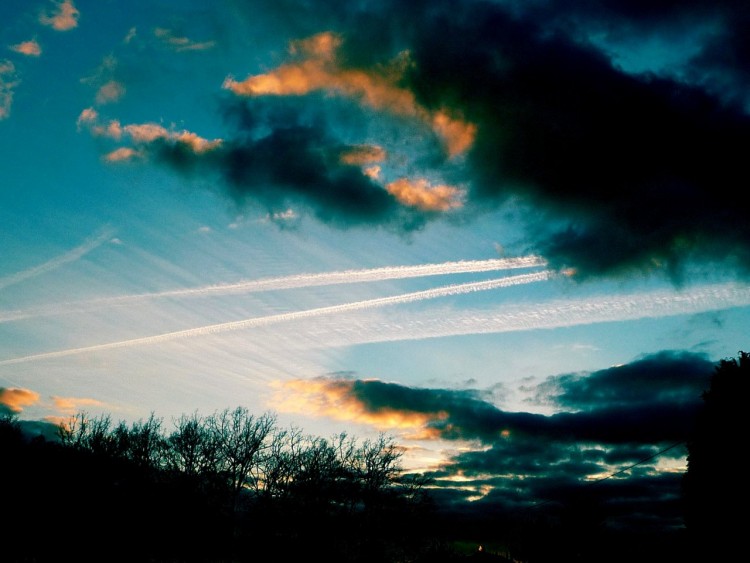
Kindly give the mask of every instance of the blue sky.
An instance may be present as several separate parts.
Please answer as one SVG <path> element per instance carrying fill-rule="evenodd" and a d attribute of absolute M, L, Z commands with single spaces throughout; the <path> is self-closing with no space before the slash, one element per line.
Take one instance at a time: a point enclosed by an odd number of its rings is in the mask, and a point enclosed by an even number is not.
<path fill-rule="evenodd" d="M 574 432 L 562 442 L 546 429 L 562 412 L 602 426 L 613 408 L 694 408 L 713 362 L 746 349 L 750 291 L 747 281 L 750 232 L 735 195 L 746 183 L 745 149 L 750 132 L 746 41 L 739 31 L 748 14 L 721 2 L 649 3 L 473 2 L 358 3 L 318 2 L 8 1 L 0 6 L 0 405 L 24 419 L 58 421 L 80 410 L 135 422 L 152 412 L 165 419 L 241 405 L 323 436 L 346 430 L 364 438 L 385 430 L 407 447 L 404 463 L 443 480 L 446 499 L 509 502 L 500 478 L 520 477 L 524 469 L 492 464 L 490 452 L 525 460 L 529 438 L 549 442 L 570 483 L 605 476 L 681 438 L 677 430 L 618 437 Z M 684 467 L 684 448 L 649 463 L 639 476 L 656 482 Z M 611 453 L 574 465 L 573 450 Z M 539 417 L 539 427 L 517 418 L 521 413 Z M 527 490 L 524 502 L 539 501 L 538 491 Z M 599 399 L 583 392 L 600 385 Z"/>

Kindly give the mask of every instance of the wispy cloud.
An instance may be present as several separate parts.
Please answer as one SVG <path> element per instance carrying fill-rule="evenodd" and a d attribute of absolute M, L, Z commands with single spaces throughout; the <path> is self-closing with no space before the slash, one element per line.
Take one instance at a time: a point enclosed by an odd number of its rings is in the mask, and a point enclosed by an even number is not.
<path fill-rule="evenodd" d="M 15 87 L 21 82 L 17 78 L 15 67 L 11 61 L 7 60 L 0 60 L 0 120 L 7 118 L 10 115 Z"/>
<path fill-rule="evenodd" d="M 153 32 L 155 37 L 159 39 L 164 44 L 176 52 L 193 51 L 202 51 L 210 49 L 214 47 L 216 42 L 212 40 L 199 42 L 184 36 L 175 35 L 172 30 L 166 28 L 156 27 Z"/>
<path fill-rule="evenodd" d="M 81 397 L 66 397 L 54 396 L 52 399 L 55 408 L 63 414 L 71 415 L 76 413 L 87 407 L 101 407 L 105 406 L 105 403 L 97 399 Z"/>
<path fill-rule="evenodd" d="M 42 50 L 40 44 L 34 39 L 26 41 L 8 47 L 15 52 L 28 56 L 41 56 Z"/>
<path fill-rule="evenodd" d="M 54 10 L 44 12 L 39 19 L 40 23 L 53 28 L 58 31 L 66 31 L 74 28 L 78 26 L 78 21 L 80 14 L 79 10 L 74 5 L 72 0 L 64 0 L 60 2 L 52 0 L 55 5 Z"/>
<path fill-rule="evenodd" d="M 95 100 L 98 105 L 101 105 L 118 101 L 124 96 L 126 90 L 123 84 L 115 80 L 110 80 L 100 86 L 97 91 Z"/>
<path fill-rule="evenodd" d="M 487 334 L 568 327 L 607 322 L 618 322 L 699 313 L 718 310 L 750 306 L 750 286 L 744 284 L 729 283 L 699 286 L 678 291 L 671 290 L 548 301 L 543 303 L 501 306 L 481 309 L 410 312 L 408 316 L 401 315 L 396 311 L 376 322 L 370 322 L 351 330 L 341 326 L 327 334 L 331 338 L 325 342 L 330 346 L 342 346 L 376 342 L 413 340 L 471 334 Z M 318 328 L 324 330 L 321 322 Z"/>
<path fill-rule="evenodd" d="M 22 271 L 2 277 L 0 277 L 0 289 L 2 289 L 40 275 L 45 274 L 56 269 L 65 264 L 76 261 L 85 255 L 103 244 L 110 239 L 114 231 L 113 229 L 104 229 L 101 233 L 78 246 L 44 263 Z"/>
<path fill-rule="evenodd" d="M 478 282 L 474 282 L 444 286 L 427 290 L 330 306 L 216 324 L 139 338 L 27 356 L 0 361 L 0 365 L 12 365 L 31 361 L 58 358 L 88 353 L 157 344 L 192 337 L 205 336 L 324 316 L 371 309 L 444 297 L 477 292 L 548 280 L 555 275 L 550 270 Z"/>
<path fill-rule="evenodd" d="M 249 293 L 345 284 L 364 283 L 432 276 L 487 272 L 540 267 L 546 265 L 546 261 L 540 257 L 532 255 L 520 257 L 497 259 L 457 261 L 432 264 L 423 264 L 407 266 L 389 266 L 378 268 L 315 273 L 308 273 L 192 288 L 91 300 L 34 310 L 0 312 L 0 322 L 36 317 L 94 310 L 99 310 L 104 307 L 115 306 L 164 298 L 199 298 L 212 296 Z M 293 210 L 288 210 L 273 220 L 291 219 L 295 217 Z M 132 156 L 127 149 L 117 149 L 126 151 L 121 158 L 126 159 Z"/>
<path fill-rule="evenodd" d="M 122 82 L 114 77 L 118 66 L 118 61 L 116 57 L 110 54 L 104 57 L 92 74 L 81 79 L 82 83 L 96 88 L 95 103 L 98 105 L 103 105 L 119 101 L 126 94 L 126 87 Z"/>

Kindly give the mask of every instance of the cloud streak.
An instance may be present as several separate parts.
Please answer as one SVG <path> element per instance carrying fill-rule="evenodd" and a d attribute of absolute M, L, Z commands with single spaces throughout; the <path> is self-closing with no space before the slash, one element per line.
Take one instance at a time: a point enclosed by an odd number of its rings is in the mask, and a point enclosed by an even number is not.
<path fill-rule="evenodd" d="M 79 259 L 108 241 L 114 233 L 114 229 L 105 229 L 101 233 L 78 246 L 46 262 L 23 271 L 8 275 L 0 278 L 0 290 L 7 287 L 52 271 L 64 265 L 75 261 Z"/>
<path fill-rule="evenodd" d="M 7 60 L 0 60 L 0 121 L 10 116 L 15 88 L 21 82 L 17 78 L 15 67 L 11 61 Z"/>
<path fill-rule="evenodd" d="M 608 322 L 621 322 L 641 319 L 693 314 L 710 311 L 750 306 L 750 286 L 738 283 L 727 283 L 700 286 L 680 291 L 661 291 L 560 300 L 553 300 L 541 303 L 505 306 L 464 311 L 444 310 L 425 312 L 410 312 L 408 316 L 401 316 L 397 313 L 349 331 L 344 327 L 331 334 L 330 346 L 342 346 L 366 343 L 422 339 L 474 334 L 486 334 L 534 330 L 543 330 Z"/>
<path fill-rule="evenodd" d="M 164 343 L 190 337 L 206 336 L 310 318 L 408 303 L 443 297 L 477 292 L 548 280 L 556 274 L 550 271 L 537 272 L 478 282 L 451 285 L 415 292 L 293 312 L 222 323 L 139 338 L 28 356 L 0 361 L 0 366 L 18 364 L 37 360 L 52 359 L 96 352 Z"/>
<path fill-rule="evenodd" d="M 239 294 L 334 285 L 375 282 L 423 277 L 531 268 L 545 266 L 547 262 L 541 257 L 531 255 L 522 257 L 482 260 L 469 260 L 407 266 L 389 266 L 377 268 L 301 274 L 184 289 L 90 300 L 82 302 L 57 305 L 33 310 L 0 312 L 0 323 L 29 318 L 95 310 L 99 310 L 103 307 L 116 306 L 162 298 L 198 298 L 222 295 Z"/>

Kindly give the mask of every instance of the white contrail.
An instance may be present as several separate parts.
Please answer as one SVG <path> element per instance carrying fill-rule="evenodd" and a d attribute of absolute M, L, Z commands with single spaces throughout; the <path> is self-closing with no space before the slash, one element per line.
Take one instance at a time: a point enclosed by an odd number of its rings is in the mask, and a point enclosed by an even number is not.
<path fill-rule="evenodd" d="M 114 229 L 106 229 L 97 236 L 89 239 L 77 247 L 72 249 L 65 253 L 37 266 L 0 278 L 0 290 L 9 286 L 51 271 L 67 263 L 75 261 L 96 248 L 108 240 L 114 233 Z"/>
<path fill-rule="evenodd" d="M 379 342 L 415 340 L 473 334 L 483 334 L 557 328 L 608 322 L 627 321 L 698 313 L 750 306 L 750 286 L 732 283 L 703 286 L 680 292 L 663 291 L 617 296 L 602 296 L 571 300 L 556 300 L 540 304 L 497 307 L 490 310 L 476 310 L 462 311 L 444 310 L 424 312 L 411 312 L 408 317 L 390 315 L 387 319 L 374 318 L 364 319 L 355 326 L 337 326 L 334 330 L 317 324 L 318 340 L 324 340 L 327 348 Z"/>
<path fill-rule="evenodd" d="M 158 343 L 193 336 L 207 335 L 241 329 L 263 326 L 280 322 L 295 320 L 318 316 L 380 307 L 388 305 L 411 302 L 440 297 L 504 287 L 548 279 L 553 273 L 547 271 L 480 282 L 451 285 L 422 291 L 331 306 L 229 322 L 123 341 L 48 353 L 1 361 L 0 365 L 6 365 L 38 359 L 63 357 L 82 353 Z"/>
<path fill-rule="evenodd" d="M 302 274 L 253 280 L 248 280 L 235 283 L 211 285 L 202 287 L 97 299 L 33 309 L 0 312 L 0 323 L 38 317 L 98 310 L 103 307 L 123 305 L 135 302 L 159 298 L 198 297 L 267 291 L 364 282 L 371 282 L 431 276 L 528 268 L 543 266 L 547 264 L 543 258 L 533 255 L 523 257 L 467 261 L 457 261 L 407 266 L 391 266 L 378 268 Z"/>
<path fill-rule="evenodd" d="M 421 291 L 330 306 L 216 324 L 140 338 L 39 354 L 0 361 L 0 366 L 16 364 L 37 360 L 58 358 L 81 354 L 160 343 L 190 337 L 211 335 L 225 332 L 314 317 L 419 301 L 447 296 L 463 294 L 547 280 L 557 274 L 548 270 L 544 271 L 477 282 L 450 285 Z"/>

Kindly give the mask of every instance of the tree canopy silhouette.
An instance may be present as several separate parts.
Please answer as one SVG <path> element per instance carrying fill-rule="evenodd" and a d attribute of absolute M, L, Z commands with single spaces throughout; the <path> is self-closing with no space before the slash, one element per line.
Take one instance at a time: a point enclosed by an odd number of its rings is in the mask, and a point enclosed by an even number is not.
<path fill-rule="evenodd" d="M 719 560 L 723 554 L 737 553 L 736 549 L 744 542 L 745 518 L 737 515 L 744 514 L 745 507 L 738 504 L 741 500 L 741 492 L 748 487 L 741 466 L 747 439 L 747 402 L 750 395 L 750 353 L 740 351 L 738 358 L 723 359 L 719 362 L 711 379 L 709 388 L 703 394 L 703 407 L 697 418 L 693 435 L 688 444 L 688 463 L 684 481 L 685 521 L 688 532 L 696 550 L 707 559 Z"/>
<path fill-rule="evenodd" d="M 93 417 L 80 412 L 58 427 L 59 442 L 27 439 L 12 415 L 0 420 L 0 447 L 11 463 L 1 464 L 0 482 L 14 484 L 5 496 L 6 506 L 15 507 L 15 517 L 5 532 L 16 540 L 2 555 L 9 561 L 58 561 L 60 548 L 85 527 L 87 542 L 79 534 L 76 557 L 82 561 L 102 560 L 102 548 L 133 561 L 250 561 L 307 559 L 314 555 L 329 562 L 382 562 L 411 559 L 427 544 L 428 502 L 422 480 L 405 476 L 400 465 L 402 450 L 386 435 L 360 442 L 344 433 L 327 439 L 303 434 L 298 428 L 280 429 L 271 413 L 255 416 L 242 406 L 201 417 L 197 413 L 176 419 L 170 432 L 153 413 L 144 421 L 113 424 L 109 415 Z M 39 514 L 57 517 L 42 542 L 34 541 L 38 529 L 31 524 Z"/>

